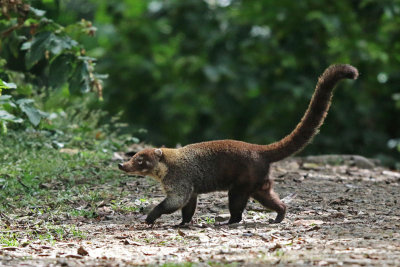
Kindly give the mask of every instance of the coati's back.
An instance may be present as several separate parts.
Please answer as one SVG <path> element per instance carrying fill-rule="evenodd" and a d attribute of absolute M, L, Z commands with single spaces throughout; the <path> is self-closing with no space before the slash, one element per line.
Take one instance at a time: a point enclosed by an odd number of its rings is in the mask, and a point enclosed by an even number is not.
<path fill-rule="evenodd" d="M 192 144 L 188 145 L 179 149 L 179 154 L 185 155 L 185 161 L 190 162 L 192 167 L 187 171 L 188 179 L 191 179 L 198 192 L 201 193 L 228 189 L 233 184 L 242 184 L 248 186 L 252 185 L 251 180 L 255 181 L 268 174 L 269 165 L 265 157 L 262 157 L 260 151 L 262 151 L 261 147 L 257 145 L 235 140 L 219 140 Z"/>

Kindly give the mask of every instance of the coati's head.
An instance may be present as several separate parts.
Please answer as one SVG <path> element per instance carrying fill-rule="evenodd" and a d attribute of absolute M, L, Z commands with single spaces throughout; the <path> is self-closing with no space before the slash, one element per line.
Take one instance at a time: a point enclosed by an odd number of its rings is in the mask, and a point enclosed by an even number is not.
<path fill-rule="evenodd" d="M 128 162 L 118 164 L 119 169 L 124 171 L 128 173 L 143 176 L 152 176 L 156 178 L 162 179 L 163 173 L 160 173 L 160 166 L 159 162 L 163 155 L 162 149 L 146 149 L 136 153 Z"/>

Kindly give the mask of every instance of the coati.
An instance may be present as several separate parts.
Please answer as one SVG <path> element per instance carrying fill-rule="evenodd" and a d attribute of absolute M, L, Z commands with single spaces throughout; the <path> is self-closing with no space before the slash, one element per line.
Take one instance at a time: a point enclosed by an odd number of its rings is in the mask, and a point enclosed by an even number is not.
<path fill-rule="evenodd" d="M 190 222 L 195 212 L 197 201 L 197 195 L 214 191 L 228 190 L 230 218 L 228 224 L 237 223 L 242 220 L 242 213 L 250 196 L 267 208 L 277 212 L 274 223 L 279 223 L 284 219 L 287 207 L 273 190 L 273 181 L 269 176 L 270 164 L 283 159 L 299 151 L 306 146 L 317 132 L 326 117 L 331 102 L 332 92 L 336 84 L 342 79 L 355 79 L 359 76 L 357 69 L 350 65 L 332 65 L 327 68 L 319 79 L 316 88 L 309 105 L 300 122 L 291 133 L 279 141 L 268 145 L 259 145 L 233 140 L 224 140 L 204 142 L 187 145 L 181 148 L 174 149 L 168 148 L 146 149 L 137 153 L 127 162 L 118 165 L 119 169 L 129 173 L 141 176 L 150 176 L 160 181 L 167 197 L 149 213 L 146 219 L 147 224 L 152 224 L 163 214 L 170 214 L 181 208 L 182 216 L 181 226 Z"/>

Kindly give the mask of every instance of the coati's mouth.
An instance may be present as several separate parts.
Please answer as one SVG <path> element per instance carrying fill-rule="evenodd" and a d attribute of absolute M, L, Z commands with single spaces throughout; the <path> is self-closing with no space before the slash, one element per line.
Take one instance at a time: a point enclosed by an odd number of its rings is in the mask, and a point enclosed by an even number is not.
<path fill-rule="evenodd" d="M 135 172 L 125 172 L 129 175 L 133 175 L 141 177 L 145 177 L 146 175 L 141 173 Z"/>
<path fill-rule="evenodd" d="M 121 163 L 119 165 L 118 163 L 118 168 L 123 171 L 129 175 L 133 175 L 137 176 L 144 177 L 150 174 L 148 169 L 138 170 L 133 170 L 133 171 L 128 169 L 127 166 Z"/>

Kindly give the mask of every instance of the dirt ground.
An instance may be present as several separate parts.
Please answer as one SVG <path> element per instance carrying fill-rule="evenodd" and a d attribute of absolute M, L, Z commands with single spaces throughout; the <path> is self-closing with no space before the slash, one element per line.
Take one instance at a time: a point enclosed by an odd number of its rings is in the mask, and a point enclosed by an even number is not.
<path fill-rule="evenodd" d="M 327 156 L 327 157 L 293 158 L 273 165 L 272 174 L 276 182 L 275 187 L 280 196 L 288 202 L 289 208 L 286 219 L 281 224 L 269 224 L 268 220 L 275 217 L 275 213 L 266 212 L 261 205 L 253 201 L 249 202 L 242 222 L 233 226 L 219 225 L 215 223 L 226 219 L 228 215 L 226 192 L 219 192 L 200 196 L 198 208 L 192 225 L 184 228 L 173 227 L 180 222 L 180 212 L 162 216 L 152 228 L 142 223 L 144 215 L 152 205 L 162 200 L 163 195 L 156 183 L 143 178 L 132 177 L 132 181 L 121 185 L 121 190 L 132 191 L 124 201 L 128 204 L 143 199 L 143 194 L 151 189 L 154 195 L 149 204 L 143 200 L 144 210 L 134 211 L 123 215 L 115 213 L 107 204 L 99 208 L 100 218 L 94 219 L 72 219 L 65 223 L 75 225 L 88 234 L 83 240 L 57 242 L 48 246 L 39 240 L 25 246 L 4 248 L 0 248 L 0 265 L 49 266 L 108 266 L 157 265 L 167 263 L 183 263 L 192 262 L 202 266 L 234 266 L 264 264 L 287 266 L 328 266 L 332 265 L 373 266 L 400 266 L 400 173 L 373 166 L 372 162 L 360 157 L 346 156 Z M 291 198 L 295 192 L 296 197 Z"/>

